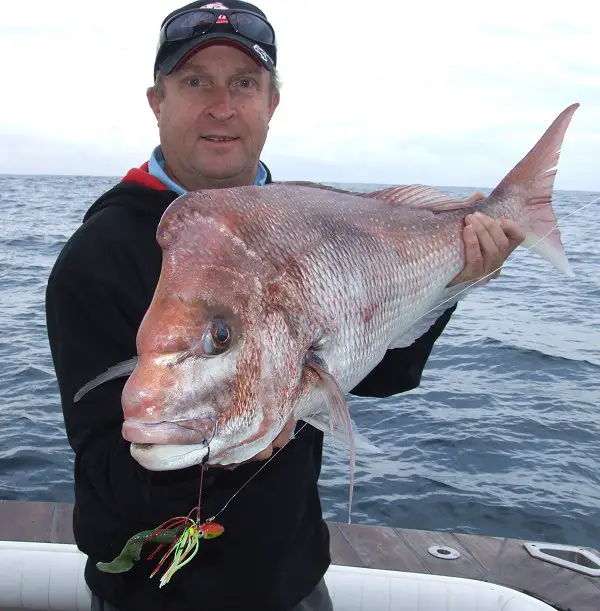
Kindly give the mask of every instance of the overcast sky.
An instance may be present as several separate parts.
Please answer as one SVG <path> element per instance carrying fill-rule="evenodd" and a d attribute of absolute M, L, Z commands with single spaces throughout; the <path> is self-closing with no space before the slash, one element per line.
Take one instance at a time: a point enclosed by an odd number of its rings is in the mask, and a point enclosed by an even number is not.
<path fill-rule="evenodd" d="M 561 2 L 531 0 L 427 2 L 336 0 L 260 0 L 259 4 L 276 29 L 279 46 L 279 68 L 283 82 L 282 101 L 273 119 L 263 158 L 277 179 L 303 179 L 333 182 L 408 183 L 492 188 L 534 144 L 556 116 L 573 101 L 581 103 L 565 139 L 556 188 L 600 191 L 600 64 L 599 11 L 590 0 Z M 30 0 L 26 3 L 3 2 L 0 32 L 3 90 L 0 99 L 0 173 L 50 173 L 118 176 L 145 161 L 158 140 L 156 123 L 146 101 L 145 90 L 150 83 L 159 25 L 165 15 L 181 4 L 170 0 L 107 0 L 94 4 L 71 0 Z"/>

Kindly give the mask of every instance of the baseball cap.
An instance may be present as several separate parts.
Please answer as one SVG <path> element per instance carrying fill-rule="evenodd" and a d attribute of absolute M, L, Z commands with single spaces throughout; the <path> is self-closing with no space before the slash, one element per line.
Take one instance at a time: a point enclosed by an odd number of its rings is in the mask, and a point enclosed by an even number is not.
<path fill-rule="evenodd" d="M 253 57 L 269 71 L 274 71 L 276 64 L 277 55 L 275 33 L 262 11 L 254 5 L 240 0 L 225 0 L 221 2 L 212 2 L 208 0 L 203 0 L 190 3 L 170 13 L 162 22 L 154 67 L 154 78 L 159 72 L 166 75 L 174 71 L 186 56 L 204 46 L 217 41 L 225 41 L 238 47 Z"/>

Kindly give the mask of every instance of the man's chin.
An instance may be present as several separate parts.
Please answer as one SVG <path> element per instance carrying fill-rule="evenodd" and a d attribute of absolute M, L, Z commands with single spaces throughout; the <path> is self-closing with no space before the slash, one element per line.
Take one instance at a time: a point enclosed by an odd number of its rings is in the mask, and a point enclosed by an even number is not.
<path fill-rule="evenodd" d="M 241 186 L 250 184 L 254 185 L 257 167 L 250 167 L 247 158 L 241 159 L 238 154 L 218 155 L 212 154 L 209 159 L 199 159 L 194 169 L 199 177 L 202 177 L 206 182 L 223 183 L 222 187 L 235 186 Z"/>

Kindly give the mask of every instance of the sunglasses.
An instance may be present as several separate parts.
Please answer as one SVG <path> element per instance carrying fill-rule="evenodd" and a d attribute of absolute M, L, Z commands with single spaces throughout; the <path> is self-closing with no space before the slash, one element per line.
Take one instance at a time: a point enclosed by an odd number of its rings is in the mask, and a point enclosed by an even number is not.
<path fill-rule="evenodd" d="M 275 45 L 275 33 L 271 25 L 263 18 L 255 13 L 243 10 L 195 9 L 175 16 L 165 24 L 161 30 L 159 38 L 159 47 L 166 43 L 185 40 L 207 34 L 216 26 L 228 25 L 238 34 L 255 42 L 270 45 Z"/>

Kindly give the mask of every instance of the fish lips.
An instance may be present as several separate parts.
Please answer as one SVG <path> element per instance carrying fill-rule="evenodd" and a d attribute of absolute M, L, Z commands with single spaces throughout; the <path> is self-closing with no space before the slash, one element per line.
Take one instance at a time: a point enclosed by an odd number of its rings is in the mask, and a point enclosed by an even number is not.
<path fill-rule="evenodd" d="M 215 421 L 210 418 L 199 418 L 172 422 L 165 422 L 149 423 L 130 421 L 125 421 L 122 426 L 122 435 L 126 441 L 138 444 L 183 445 L 207 445 L 213 437 L 215 429 Z"/>
<path fill-rule="evenodd" d="M 208 446 L 195 444 L 190 445 L 180 444 L 144 444 L 132 443 L 130 447 L 131 456 L 144 468 L 150 471 L 169 471 L 181 469 L 204 464 L 209 455 L 209 450 Z"/>

